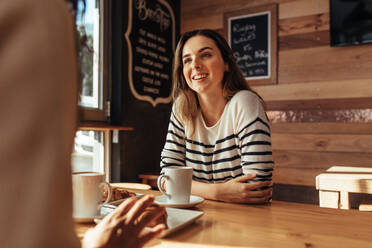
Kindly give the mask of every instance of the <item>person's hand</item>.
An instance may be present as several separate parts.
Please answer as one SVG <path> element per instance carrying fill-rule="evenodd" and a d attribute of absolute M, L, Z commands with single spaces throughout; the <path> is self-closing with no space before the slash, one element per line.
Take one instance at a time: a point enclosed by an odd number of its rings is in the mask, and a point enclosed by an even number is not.
<path fill-rule="evenodd" d="M 162 224 L 158 225 L 152 228 L 148 228 L 144 229 L 150 222 L 165 213 L 165 208 L 159 207 L 151 210 L 151 213 L 138 220 L 138 217 L 143 213 L 146 208 L 152 204 L 154 200 L 154 196 L 145 196 L 141 198 L 129 198 L 120 205 L 112 212 L 105 217 L 97 226 L 86 233 L 83 242 L 83 247 L 85 248 L 89 247 L 100 248 L 114 248 L 118 247 L 122 248 L 126 247 L 135 248 L 142 247 L 147 242 L 159 234 L 166 227 Z"/>
<path fill-rule="evenodd" d="M 226 202 L 247 203 L 251 203 L 258 204 L 267 203 L 271 199 L 272 195 L 272 189 L 271 187 L 267 189 L 263 190 L 258 190 L 263 187 L 271 185 L 271 181 L 255 182 L 248 182 L 257 176 L 254 174 L 247 174 L 242 176 L 241 176 L 218 185 L 219 188 L 217 192 L 217 200 Z"/>

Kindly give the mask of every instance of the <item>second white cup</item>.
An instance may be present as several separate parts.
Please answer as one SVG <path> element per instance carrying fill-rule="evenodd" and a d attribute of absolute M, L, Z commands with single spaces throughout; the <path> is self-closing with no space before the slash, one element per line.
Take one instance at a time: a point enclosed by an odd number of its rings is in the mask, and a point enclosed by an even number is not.
<path fill-rule="evenodd" d="M 190 199 L 192 178 L 193 172 L 193 168 L 184 166 L 170 166 L 172 167 L 167 167 L 163 169 L 163 174 L 158 177 L 157 184 L 159 189 L 167 198 L 167 203 L 178 204 L 182 204 L 189 203 Z M 165 179 L 165 188 L 164 190 L 163 183 Z"/>
<path fill-rule="evenodd" d="M 111 193 L 112 193 L 110 185 L 105 181 L 105 175 L 101 173 L 93 172 L 79 172 L 75 173 L 72 173 L 73 195 L 73 218 L 90 218 L 99 215 L 99 211 L 101 206 L 106 203 L 111 199 Z M 103 195 L 103 187 L 107 187 L 108 192 L 108 196 L 105 202 L 101 203 Z"/>

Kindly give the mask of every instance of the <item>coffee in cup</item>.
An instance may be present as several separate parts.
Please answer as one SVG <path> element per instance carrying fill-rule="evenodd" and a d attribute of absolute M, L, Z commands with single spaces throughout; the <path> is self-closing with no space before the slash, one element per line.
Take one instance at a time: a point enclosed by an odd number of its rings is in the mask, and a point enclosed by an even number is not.
<path fill-rule="evenodd" d="M 171 166 L 163 169 L 163 174 L 158 177 L 157 184 L 159 189 L 167 198 L 167 203 L 178 204 L 185 204 L 189 203 L 190 199 L 192 178 L 193 172 L 193 168 L 184 166 Z M 165 188 L 164 190 L 163 183 L 165 180 Z"/>
<path fill-rule="evenodd" d="M 72 174 L 73 198 L 73 218 L 91 218 L 99 215 L 100 209 L 101 206 L 109 201 L 111 198 L 112 191 L 110 186 L 105 180 L 105 174 L 100 173 L 96 172 L 77 172 Z M 107 187 L 107 198 L 105 202 L 101 203 L 103 194 L 104 187 Z"/>

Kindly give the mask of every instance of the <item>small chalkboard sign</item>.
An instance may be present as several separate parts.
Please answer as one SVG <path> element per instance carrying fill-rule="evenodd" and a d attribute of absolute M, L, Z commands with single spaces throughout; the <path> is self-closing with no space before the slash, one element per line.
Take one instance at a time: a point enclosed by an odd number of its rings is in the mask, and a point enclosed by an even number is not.
<path fill-rule="evenodd" d="M 255 8 L 245 9 L 224 13 L 224 28 L 226 38 L 233 51 L 237 63 L 246 79 L 250 85 L 255 84 L 275 84 L 277 81 L 277 7 L 275 3 L 271 5 L 257 7 Z"/>

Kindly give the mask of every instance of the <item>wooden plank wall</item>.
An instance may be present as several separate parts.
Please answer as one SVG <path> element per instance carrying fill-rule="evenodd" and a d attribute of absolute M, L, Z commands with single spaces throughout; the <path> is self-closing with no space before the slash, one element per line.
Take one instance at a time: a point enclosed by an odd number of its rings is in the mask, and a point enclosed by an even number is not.
<path fill-rule="evenodd" d="M 272 129 L 272 139 L 274 159 L 277 167 L 274 176 L 274 183 L 315 187 L 315 176 L 333 165 L 372 167 L 372 45 L 340 47 L 329 47 L 329 0 L 181 0 L 181 33 L 198 28 L 207 28 L 223 31 L 223 12 L 273 3 L 278 4 L 278 34 L 279 38 L 278 65 L 278 85 L 258 86 L 253 88 L 266 100 L 269 116 L 288 116 L 289 112 L 296 113 L 298 117 L 295 121 L 288 118 L 273 118 Z M 316 119 L 305 116 L 307 110 L 317 115 Z M 328 115 L 333 111 L 339 111 L 331 119 Z M 355 111 L 362 111 L 360 115 L 354 115 Z M 340 112 L 343 118 L 336 117 Z"/>

